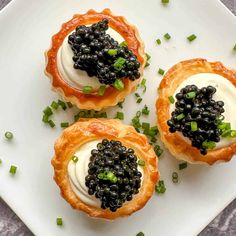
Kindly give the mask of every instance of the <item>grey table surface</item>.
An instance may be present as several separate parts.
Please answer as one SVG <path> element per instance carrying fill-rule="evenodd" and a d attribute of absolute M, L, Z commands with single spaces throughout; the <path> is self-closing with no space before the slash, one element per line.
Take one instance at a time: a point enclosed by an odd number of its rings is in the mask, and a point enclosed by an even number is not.
<path fill-rule="evenodd" d="M 198 236 L 236 236 L 236 199 L 234 199 L 213 221 L 200 232 Z M 18 217 L 7 205 L 0 197 L 0 236 L 30 236 L 34 235 L 31 232 Z M 236 0 L 221 0 L 232 12 L 236 15 Z M 11 0 L 0 0 L 0 10 L 6 6 Z"/>

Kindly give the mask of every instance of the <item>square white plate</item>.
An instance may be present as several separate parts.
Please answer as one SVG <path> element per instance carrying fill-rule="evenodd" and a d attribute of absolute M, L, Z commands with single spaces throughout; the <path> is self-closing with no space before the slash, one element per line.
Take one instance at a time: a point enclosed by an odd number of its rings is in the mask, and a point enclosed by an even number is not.
<path fill-rule="evenodd" d="M 156 72 L 159 67 L 167 69 L 175 63 L 183 59 L 202 57 L 211 60 L 220 60 L 226 65 L 236 68 L 236 55 L 232 53 L 232 48 L 236 41 L 236 18 L 217 0 L 190 0 L 172 1 L 168 6 L 163 7 L 159 0 L 138 1 L 134 0 L 112 0 L 108 1 L 96 0 L 40 0 L 15 0 L 0 13 L 0 76 L 1 80 L 0 93 L 1 107 L 0 126 L 0 133 L 3 138 L 4 131 L 9 130 L 14 133 L 14 140 L 8 142 L 1 138 L 0 152 L 3 163 L 0 167 L 0 195 L 12 208 L 36 235 L 48 236 L 53 235 L 110 236 L 119 235 L 134 236 L 137 232 L 142 231 L 148 236 L 161 235 L 173 235 L 178 236 L 196 235 L 221 210 L 236 196 L 236 158 L 229 163 L 216 165 L 212 167 L 195 165 L 179 172 L 180 184 L 173 184 L 171 180 L 171 173 L 178 169 L 178 162 L 165 151 L 160 161 L 161 178 L 165 180 L 167 191 L 163 196 L 155 195 L 143 209 L 129 217 L 112 222 L 90 219 L 85 214 L 75 211 L 60 197 L 58 188 L 52 179 L 53 172 L 50 162 L 53 152 L 53 143 L 61 131 L 59 125 L 54 129 L 45 126 L 41 121 L 42 109 L 58 96 L 50 90 L 50 84 L 44 73 L 44 50 L 49 47 L 51 36 L 58 31 L 62 23 L 68 20 L 76 13 L 83 13 L 91 8 L 99 10 L 109 6 L 115 14 L 126 16 L 129 21 L 137 26 L 146 45 L 146 51 L 151 54 L 150 66 L 145 73 L 148 89 L 143 101 L 140 105 L 136 105 L 134 95 L 127 97 L 125 105 L 125 123 L 129 123 L 135 112 L 146 104 L 151 108 L 150 122 L 156 123 L 154 104 L 157 96 L 156 90 L 161 78 Z M 59 111 L 55 118 L 57 125 L 61 121 L 67 120 L 72 121 L 74 109 L 67 112 Z M 163 36 L 167 32 L 172 36 L 171 40 L 159 46 L 155 44 L 155 39 Z M 8 171 L 11 164 L 18 165 L 18 170 L 16 176 L 10 176 Z M 194 32 L 199 37 L 192 43 L 187 42 L 186 37 Z M 64 221 L 64 227 L 58 227 L 54 221 L 60 215 Z"/>

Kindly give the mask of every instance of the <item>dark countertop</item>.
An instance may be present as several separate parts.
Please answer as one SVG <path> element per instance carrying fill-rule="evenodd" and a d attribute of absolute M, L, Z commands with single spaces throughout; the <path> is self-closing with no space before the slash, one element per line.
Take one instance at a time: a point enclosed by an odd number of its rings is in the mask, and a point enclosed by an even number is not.
<path fill-rule="evenodd" d="M 198 236 L 236 236 L 236 199 L 232 202 L 216 217 Z M 0 236 L 31 236 L 33 235 L 30 231 L 24 224 L 16 215 L 7 205 L 0 197 Z M 236 15 L 236 0 L 221 0 L 232 12 Z M 11 1 L 12 0 L 0 0 L 0 10 Z"/>

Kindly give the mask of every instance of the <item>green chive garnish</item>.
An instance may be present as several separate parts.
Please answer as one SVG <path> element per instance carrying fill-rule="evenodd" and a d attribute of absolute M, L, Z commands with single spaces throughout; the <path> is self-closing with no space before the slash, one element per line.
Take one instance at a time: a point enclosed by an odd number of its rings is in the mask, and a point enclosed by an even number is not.
<path fill-rule="evenodd" d="M 177 116 L 176 117 L 177 120 L 181 120 L 186 116 L 182 113 Z"/>
<path fill-rule="evenodd" d="M 48 116 L 44 114 L 42 120 L 44 123 L 48 123 L 49 117 Z"/>
<path fill-rule="evenodd" d="M 138 104 L 142 102 L 142 98 L 140 97 L 136 100 L 136 104 L 137 102 Z"/>
<path fill-rule="evenodd" d="M 129 44 L 125 41 L 124 40 L 121 44 L 120 42 L 120 46 L 123 47 L 127 47 L 128 45 Z"/>
<path fill-rule="evenodd" d="M 102 118 L 107 118 L 107 113 L 106 112 L 102 112 L 102 114 L 101 112 L 99 117 Z"/>
<path fill-rule="evenodd" d="M 65 110 L 67 109 L 66 103 L 63 101 L 59 99 L 58 101 L 58 105 L 61 106 L 62 109 Z"/>
<path fill-rule="evenodd" d="M 163 180 L 160 180 L 158 184 L 158 185 L 155 186 L 155 189 L 156 193 L 161 194 L 165 193 L 166 189 L 165 185 Z"/>
<path fill-rule="evenodd" d="M 169 96 L 168 98 L 171 104 L 174 104 L 175 102 L 175 100 L 173 96 Z"/>
<path fill-rule="evenodd" d="M 161 40 L 160 39 L 156 39 L 156 42 L 159 46 L 161 44 Z"/>
<path fill-rule="evenodd" d="M 161 0 L 162 4 L 168 4 L 169 2 L 169 0 Z"/>
<path fill-rule="evenodd" d="M 233 48 L 233 51 L 236 52 L 236 43 Z"/>
<path fill-rule="evenodd" d="M 236 138 L 236 130 L 231 130 L 230 137 L 235 138 Z"/>
<path fill-rule="evenodd" d="M 74 155 L 75 156 L 71 156 L 73 157 L 71 158 L 74 163 L 77 163 L 79 159 L 78 158 L 78 157 Z"/>
<path fill-rule="evenodd" d="M 51 116 L 53 114 L 52 110 L 48 105 L 43 111 L 44 114 L 48 116 Z"/>
<path fill-rule="evenodd" d="M 191 121 L 191 131 L 193 131 L 193 132 L 198 130 L 198 125 L 196 121 Z"/>
<path fill-rule="evenodd" d="M 116 118 L 122 120 L 124 120 L 124 113 L 122 112 L 117 112 L 115 119 Z"/>
<path fill-rule="evenodd" d="M 179 164 L 179 170 L 181 170 L 187 168 L 187 162 L 183 162 Z"/>
<path fill-rule="evenodd" d="M 56 222 L 58 226 L 62 226 L 63 225 L 63 221 L 62 218 L 58 218 L 57 217 Z"/>
<path fill-rule="evenodd" d="M 51 120 L 49 120 L 48 123 L 49 124 L 51 128 L 55 127 L 55 123 Z"/>
<path fill-rule="evenodd" d="M 157 156 L 160 157 L 163 152 L 163 151 L 159 145 L 155 145 L 154 148 L 154 150 Z"/>
<path fill-rule="evenodd" d="M 141 116 L 141 112 L 139 111 L 136 112 L 136 117 L 140 117 Z"/>
<path fill-rule="evenodd" d="M 178 173 L 177 172 L 173 172 L 172 175 L 172 182 L 174 183 L 178 183 Z"/>
<path fill-rule="evenodd" d="M 198 37 L 194 34 L 191 35 L 187 37 L 187 38 L 189 42 L 191 42 L 197 38 Z"/>
<path fill-rule="evenodd" d="M 146 79 L 142 79 L 141 84 L 140 84 L 143 89 L 143 93 L 147 92 L 146 91 Z"/>
<path fill-rule="evenodd" d="M 5 133 L 5 137 L 8 141 L 9 140 L 13 139 L 13 133 L 8 131 L 6 132 Z"/>
<path fill-rule="evenodd" d="M 151 64 L 147 61 L 145 65 L 145 68 L 149 66 Z"/>
<path fill-rule="evenodd" d="M 70 102 L 66 102 L 66 103 L 68 107 L 68 108 L 72 108 L 73 106 L 74 105 Z"/>
<path fill-rule="evenodd" d="M 191 99 L 196 97 L 196 92 L 193 91 L 188 93 L 187 92 L 186 97 L 187 99 Z"/>
<path fill-rule="evenodd" d="M 140 233 L 136 234 L 136 236 L 144 236 L 146 235 L 142 232 L 138 232 Z"/>
<path fill-rule="evenodd" d="M 120 57 L 114 62 L 113 66 L 115 70 L 120 71 L 123 67 L 126 61 L 127 60 L 121 57 Z"/>
<path fill-rule="evenodd" d="M 132 125 L 133 125 L 135 129 L 137 129 L 141 128 L 141 125 L 139 117 L 135 116 L 132 120 Z"/>
<path fill-rule="evenodd" d="M 205 140 L 202 144 L 203 147 L 207 149 L 212 149 L 216 147 L 216 143 L 212 141 L 209 141 Z"/>
<path fill-rule="evenodd" d="M 124 89 L 124 82 L 123 84 L 122 80 L 118 79 L 116 79 L 114 83 L 114 87 L 118 90 L 120 90 Z"/>
<path fill-rule="evenodd" d="M 84 86 L 82 90 L 84 94 L 91 94 L 92 90 L 93 90 L 92 86 Z"/>
<path fill-rule="evenodd" d="M 137 163 L 138 163 L 139 166 L 145 166 L 145 162 L 146 161 L 142 160 L 139 159 Z"/>
<path fill-rule="evenodd" d="M 2 159 L 0 159 L 0 166 L 2 163 Z"/>
<path fill-rule="evenodd" d="M 164 36 L 164 37 L 166 40 L 170 40 L 171 38 L 172 37 L 168 34 L 170 33 L 166 33 Z"/>
<path fill-rule="evenodd" d="M 55 101 L 54 100 L 51 104 L 51 107 L 55 110 L 57 110 L 59 106 L 59 104 Z"/>
<path fill-rule="evenodd" d="M 164 75 L 165 71 L 163 69 L 159 68 L 158 73 L 158 74 L 163 75 Z"/>
<path fill-rule="evenodd" d="M 63 128 L 69 127 L 69 122 L 63 122 L 60 124 L 62 129 Z"/>
<path fill-rule="evenodd" d="M 144 131 L 147 130 L 149 131 L 150 127 L 150 123 L 144 122 L 142 124 L 142 128 Z"/>
<path fill-rule="evenodd" d="M 117 55 L 117 49 L 110 49 L 109 48 L 108 53 L 110 56 L 114 56 Z"/>
<path fill-rule="evenodd" d="M 143 109 L 142 110 L 142 114 L 145 115 L 149 115 L 150 111 L 146 105 L 145 105 Z"/>
<path fill-rule="evenodd" d="M 98 179 L 104 180 L 108 180 L 112 182 L 112 183 L 116 183 L 117 182 L 117 178 L 114 174 L 113 172 L 109 171 L 106 171 L 102 172 L 97 175 Z"/>
<path fill-rule="evenodd" d="M 122 102 L 120 102 L 116 105 L 120 108 L 123 109 L 123 105 L 124 101 Z"/>
<path fill-rule="evenodd" d="M 150 60 L 151 56 L 147 53 L 145 53 L 147 61 Z"/>
<path fill-rule="evenodd" d="M 9 173 L 13 175 L 15 175 L 17 170 L 17 167 L 13 165 L 12 164 L 9 170 Z"/>
<path fill-rule="evenodd" d="M 99 96 L 103 96 L 105 92 L 106 88 L 106 86 L 105 85 L 101 85 L 99 88 L 98 93 Z"/>

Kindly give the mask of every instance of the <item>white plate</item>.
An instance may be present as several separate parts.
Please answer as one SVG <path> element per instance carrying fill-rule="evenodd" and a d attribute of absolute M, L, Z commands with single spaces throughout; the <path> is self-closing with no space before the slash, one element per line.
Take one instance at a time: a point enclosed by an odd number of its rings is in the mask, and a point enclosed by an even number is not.
<path fill-rule="evenodd" d="M 141 105 L 137 106 L 133 95 L 129 96 L 125 104 L 125 122 L 129 123 L 136 111 L 146 104 L 151 108 L 150 122 L 156 123 L 154 105 L 156 98 L 156 90 L 161 78 L 156 72 L 159 67 L 167 69 L 175 63 L 183 59 L 201 57 L 211 60 L 219 60 L 232 67 L 236 67 L 236 55 L 232 53 L 232 48 L 236 41 L 236 21 L 234 16 L 225 9 L 221 3 L 215 0 L 190 0 L 172 1 L 167 7 L 163 7 L 159 0 L 138 1 L 134 0 L 105 1 L 99 0 L 88 1 L 64 0 L 15 0 L 1 12 L 0 17 L 0 76 L 1 80 L 0 93 L 1 104 L 0 129 L 1 137 L 7 129 L 15 134 L 13 142 L 7 142 L 2 137 L 0 149 L 3 163 L 0 167 L 0 193 L 3 198 L 36 235 L 79 235 L 83 236 L 100 235 L 119 235 L 134 236 L 137 232 L 142 231 L 148 236 L 161 235 L 196 235 L 221 210 L 236 196 L 236 158 L 229 163 L 216 165 L 212 167 L 195 165 L 179 172 L 180 183 L 175 185 L 171 180 L 171 175 L 178 167 L 178 162 L 165 151 L 160 161 L 161 178 L 165 180 L 167 191 L 163 196 L 154 196 L 144 209 L 129 217 L 112 222 L 90 219 L 85 214 L 75 211 L 60 197 L 58 188 L 52 180 L 53 171 L 50 162 L 53 152 L 53 142 L 62 130 L 58 127 L 53 130 L 41 123 L 42 109 L 58 96 L 50 90 L 50 84 L 44 73 L 44 50 L 49 47 L 51 35 L 58 31 L 62 23 L 68 20 L 77 12 L 82 13 L 91 8 L 101 10 L 106 7 L 110 8 L 118 15 L 124 15 L 131 22 L 137 26 L 146 45 L 146 51 L 152 55 L 151 66 L 145 71 L 145 76 L 148 80 L 148 90 Z M 59 112 L 55 119 L 57 123 L 64 120 L 72 120 L 72 111 L 67 112 Z M 164 42 L 158 47 L 155 42 L 155 38 L 161 37 L 167 32 L 173 36 L 169 42 Z M 18 170 L 16 176 L 10 176 L 8 169 L 11 164 L 18 165 Z M 187 42 L 186 37 L 194 32 L 199 37 L 192 43 Z M 64 227 L 58 227 L 54 221 L 60 215 L 64 221 Z"/>

